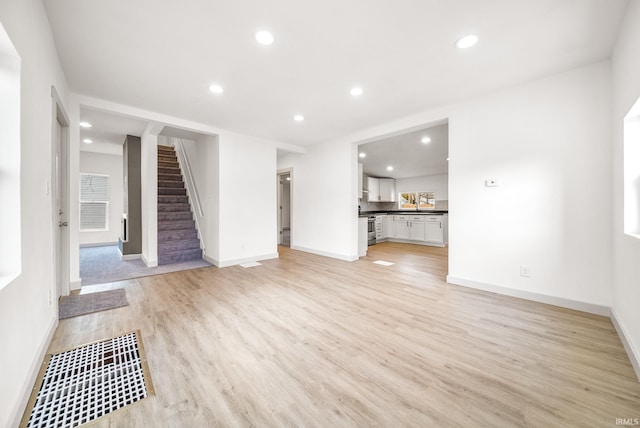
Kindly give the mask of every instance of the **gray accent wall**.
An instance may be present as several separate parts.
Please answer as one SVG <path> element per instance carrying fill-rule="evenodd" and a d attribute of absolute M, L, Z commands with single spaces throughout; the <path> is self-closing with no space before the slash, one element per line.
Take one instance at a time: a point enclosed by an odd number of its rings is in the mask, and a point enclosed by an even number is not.
<path fill-rule="evenodd" d="M 142 253 L 142 226 L 141 203 L 141 138 L 135 136 L 127 135 L 123 147 L 124 198 L 123 203 L 123 211 L 127 216 L 128 240 L 124 243 L 121 238 L 119 242 L 120 250 L 123 255 L 133 255 Z"/>

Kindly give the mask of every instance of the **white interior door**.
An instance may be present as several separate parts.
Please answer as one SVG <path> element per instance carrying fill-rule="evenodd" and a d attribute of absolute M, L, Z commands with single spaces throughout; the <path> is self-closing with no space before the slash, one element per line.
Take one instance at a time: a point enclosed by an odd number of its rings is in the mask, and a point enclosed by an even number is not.
<path fill-rule="evenodd" d="M 60 106 L 54 101 L 54 115 L 52 135 L 53 146 L 52 151 L 52 176 L 51 181 L 53 209 L 53 223 L 54 237 L 53 247 L 54 257 L 55 295 L 56 301 L 60 296 L 69 294 L 69 242 L 68 219 L 68 197 L 67 193 L 68 185 L 68 122 Z"/>

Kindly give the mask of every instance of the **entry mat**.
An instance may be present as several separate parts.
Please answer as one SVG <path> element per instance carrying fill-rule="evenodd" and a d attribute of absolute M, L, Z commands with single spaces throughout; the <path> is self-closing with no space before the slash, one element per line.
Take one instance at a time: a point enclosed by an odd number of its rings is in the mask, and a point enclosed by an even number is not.
<path fill-rule="evenodd" d="M 47 355 L 32 394 L 20 426 L 25 427 L 59 428 L 74 427 L 84 424 L 123 407 L 153 395 L 153 389 L 139 330 L 121 336 L 92 343 L 61 353 Z"/>

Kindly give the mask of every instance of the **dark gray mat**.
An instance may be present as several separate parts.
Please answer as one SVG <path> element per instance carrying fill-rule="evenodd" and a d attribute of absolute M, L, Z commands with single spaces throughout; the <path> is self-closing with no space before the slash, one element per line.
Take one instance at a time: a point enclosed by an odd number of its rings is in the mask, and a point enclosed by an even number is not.
<path fill-rule="evenodd" d="M 128 305 L 125 289 L 115 289 L 111 290 L 79 295 L 72 295 L 61 298 L 59 305 L 59 319 L 64 319 L 86 314 L 107 310 Z"/>

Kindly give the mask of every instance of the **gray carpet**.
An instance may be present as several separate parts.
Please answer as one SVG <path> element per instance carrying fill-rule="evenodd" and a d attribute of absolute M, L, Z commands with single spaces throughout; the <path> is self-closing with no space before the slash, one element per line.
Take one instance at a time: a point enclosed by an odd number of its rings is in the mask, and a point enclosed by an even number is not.
<path fill-rule="evenodd" d="M 64 319 L 86 314 L 107 310 L 128 305 L 125 289 L 115 289 L 106 291 L 84 294 L 66 296 L 60 299 L 59 310 L 59 319 Z"/>
<path fill-rule="evenodd" d="M 116 245 L 109 246 L 89 247 L 84 247 L 80 248 L 80 275 L 82 282 L 82 286 L 107 283 L 153 275 L 211 266 L 211 264 L 202 259 L 159 266 L 151 268 L 147 267 L 141 259 L 124 261 L 120 259 L 120 254 Z"/>

